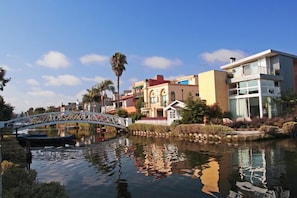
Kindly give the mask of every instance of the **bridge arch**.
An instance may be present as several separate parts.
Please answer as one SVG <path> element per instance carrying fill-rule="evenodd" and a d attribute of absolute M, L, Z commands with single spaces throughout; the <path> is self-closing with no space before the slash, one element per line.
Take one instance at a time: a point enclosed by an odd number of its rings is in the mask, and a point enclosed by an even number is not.
<path fill-rule="evenodd" d="M 124 118 L 112 115 L 86 111 L 67 111 L 65 112 L 52 112 L 27 116 L 20 117 L 6 121 L 0 121 L 0 128 L 11 128 L 14 130 L 20 130 L 34 128 L 40 126 L 50 125 L 62 123 L 88 123 L 105 125 L 114 127 L 120 129 L 126 128 L 127 126 L 131 124 L 131 118 Z"/>

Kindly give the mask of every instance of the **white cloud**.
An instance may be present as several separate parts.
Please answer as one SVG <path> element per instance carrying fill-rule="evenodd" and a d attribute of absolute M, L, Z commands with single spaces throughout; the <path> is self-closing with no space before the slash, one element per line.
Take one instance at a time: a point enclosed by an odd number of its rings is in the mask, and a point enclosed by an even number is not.
<path fill-rule="evenodd" d="M 43 55 L 41 59 L 37 60 L 37 64 L 51 68 L 57 69 L 58 68 L 68 67 L 70 64 L 70 63 L 66 56 L 63 54 L 57 51 L 49 51 L 48 53 Z"/>
<path fill-rule="evenodd" d="M 225 63 L 230 61 L 230 57 L 234 57 L 237 59 L 241 59 L 245 57 L 246 57 L 246 55 L 243 51 L 239 50 L 232 50 L 224 49 L 220 49 L 212 52 L 206 52 L 202 54 L 201 55 L 201 56 L 206 62 L 211 63 Z"/>
<path fill-rule="evenodd" d="M 132 83 L 140 81 L 137 79 L 139 78 L 134 77 L 132 78 L 130 78 L 129 81 L 130 82 Z"/>
<path fill-rule="evenodd" d="M 154 68 L 159 69 L 166 69 L 172 66 L 182 65 L 182 61 L 178 59 L 172 60 L 162 57 L 156 56 L 152 56 L 154 57 L 145 58 L 143 62 L 144 65 Z"/>
<path fill-rule="evenodd" d="M 48 97 L 55 96 L 55 93 L 53 91 L 45 90 L 33 90 L 26 93 L 31 96 L 35 96 L 36 98 L 36 96 L 41 97 Z"/>
<path fill-rule="evenodd" d="M 80 58 L 81 63 L 84 64 L 88 64 L 97 63 L 101 64 L 107 62 L 109 59 L 109 57 L 101 55 L 93 54 L 88 54 L 90 55 L 86 55 Z"/>
<path fill-rule="evenodd" d="M 73 86 L 77 85 L 81 83 L 81 80 L 78 78 L 74 76 L 70 75 L 60 75 L 56 77 L 54 76 L 44 75 L 41 77 L 47 81 L 45 84 L 45 85 L 52 86 L 59 86 L 64 85 L 69 86 Z"/>
<path fill-rule="evenodd" d="M 176 76 L 170 76 L 165 79 L 174 80 L 181 77 L 185 76 L 187 75 L 180 75 Z"/>
<path fill-rule="evenodd" d="M 82 80 L 89 82 L 93 82 L 98 83 L 103 81 L 107 79 L 107 78 L 97 76 L 93 78 L 86 77 L 82 77 Z"/>
<path fill-rule="evenodd" d="M 82 100 L 83 95 L 86 94 L 87 94 L 87 90 L 85 89 L 80 91 L 76 94 L 76 98 L 79 100 Z"/>
<path fill-rule="evenodd" d="M 37 80 L 33 79 L 28 79 L 26 80 L 27 84 L 32 85 L 36 85 L 34 86 L 39 85 L 39 82 Z"/>

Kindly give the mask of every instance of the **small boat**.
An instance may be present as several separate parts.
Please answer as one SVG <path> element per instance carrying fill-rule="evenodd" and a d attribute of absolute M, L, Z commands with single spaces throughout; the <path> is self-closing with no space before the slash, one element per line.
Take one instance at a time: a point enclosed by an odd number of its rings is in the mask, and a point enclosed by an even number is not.
<path fill-rule="evenodd" d="M 76 143 L 76 139 L 75 135 L 60 136 L 50 137 L 45 134 L 36 134 L 32 135 L 28 134 L 23 134 L 25 135 L 19 135 L 18 134 L 17 139 L 20 145 L 24 147 L 26 146 L 35 147 L 54 146 L 65 146 L 66 144 L 69 145 L 75 145 Z"/>

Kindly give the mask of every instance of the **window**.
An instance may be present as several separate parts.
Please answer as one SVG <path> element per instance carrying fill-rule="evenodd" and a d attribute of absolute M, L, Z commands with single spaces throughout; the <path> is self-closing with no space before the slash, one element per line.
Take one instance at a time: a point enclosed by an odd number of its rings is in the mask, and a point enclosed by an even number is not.
<path fill-rule="evenodd" d="M 171 110 L 169 113 L 169 117 L 171 118 L 175 118 L 175 110 Z"/>
<path fill-rule="evenodd" d="M 150 102 L 151 104 L 156 103 L 156 97 L 155 96 L 151 96 L 150 98 Z"/>
<path fill-rule="evenodd" d="M 162 106 L 166 106 L 167 104 L 166 98 L 167 96 L 166 95 L 162 95 L 162 99 L 161 103 L 162 101 Z"/>
<path fill-rule="evenodd" d="M 171 101 L 175 101 L 175 92 L 173 90 L 170 95 L 171 97 Z"/>
<path fill-rule="evenodd" d="M 246 75 L 250 75 L 251 74 L 251 70 L 250 65 L 244 65 L 243 68 L 243 74 Z"/>

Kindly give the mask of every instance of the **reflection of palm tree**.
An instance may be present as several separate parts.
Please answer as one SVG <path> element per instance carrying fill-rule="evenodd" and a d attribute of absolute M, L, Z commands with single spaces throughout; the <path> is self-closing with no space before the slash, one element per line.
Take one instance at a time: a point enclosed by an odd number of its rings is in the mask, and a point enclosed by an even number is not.
<path fill-rule="evenodd" d="M 102 172 L 103 174 L 110 173 L 115 170 L 116 166 L 116 162 L 112 160 L 111 162 L 109 159 L 106 151 L 103 146 L 102 148 L 98 150 L 95 148 L 93 150 L 92 146 L 88 151 L 85 156 L 85 158 Z"/>
<path fill-rule="evenodd" d="M 117 149 L 116 147 L 116 156 L 118 160 L 119 170 L 118 178 L 116 182 L 117 182 L 117 193 L 118 191 L 117 197 L 120 198 L 129 198 L 131 197 L 131 193 L 128 190 L 128 183 L 126 179 L 121 179 L 122 170 L 121 156 L 121 152 L 122 148 L 120 144 Z"/>

